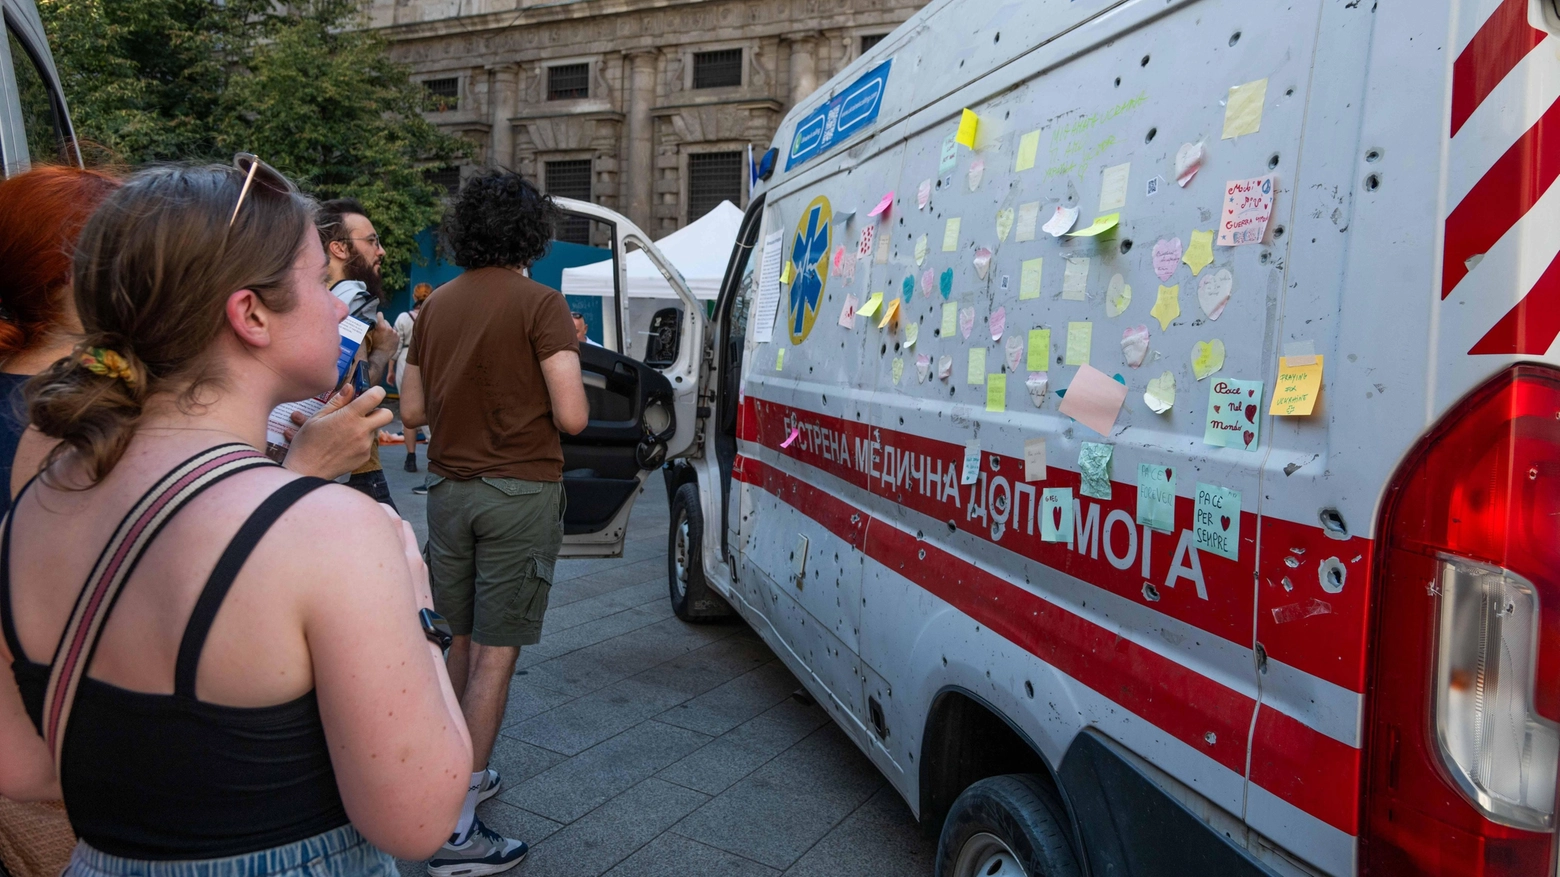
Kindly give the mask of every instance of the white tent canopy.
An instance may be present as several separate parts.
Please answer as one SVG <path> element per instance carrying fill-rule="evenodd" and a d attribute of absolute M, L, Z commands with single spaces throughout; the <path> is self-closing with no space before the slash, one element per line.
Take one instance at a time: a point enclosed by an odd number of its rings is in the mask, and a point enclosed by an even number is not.
<path fill-rule="evenodd" d="M 655 242 L 655 246 L 666 260 L 680 271 L 696 298 L 707 301 L 718 298 L 719 289 L 743 215 L 742 210 L 728 201 L 724 201 L 701 218 Z M 645 253 L 637 251 L 628 254 L 626 298 L 650 298 L 675 299 L 677 295 Z M 600 262 L 562 270 L 562 292 L 566 294 L 611 297 L 614 293 L 611 258 Z"/>

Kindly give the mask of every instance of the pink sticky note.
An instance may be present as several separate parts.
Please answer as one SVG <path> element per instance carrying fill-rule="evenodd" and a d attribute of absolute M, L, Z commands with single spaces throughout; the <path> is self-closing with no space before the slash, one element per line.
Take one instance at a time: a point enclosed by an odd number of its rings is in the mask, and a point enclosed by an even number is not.
<path fill-rule="evenodd" d="M 998 307 L 989 315 L 988 324 L 991 335 L 993 341 L 999 341 L 1005 332 L 1005 307 Z"/>
<path fill-rule="evenodd" d="M 1179 238 L 1161 239 L 1154 246 L 1152 258 L 1155 273 L 1161 281 L 1167 281 L 1173 276 L 1182 260 L 1182 244 Z"/>
<path fill-rule="evenodd" d="M 1217 242 L 1218 246 L 1234 246 L 1262 243 L 1273 209 L 1275 183 L 1274 176 L 1270 174 L 1259 178 L 1229 181 L 1226 185 L 1226 198 L 1222 212 Z"/>
<path fill-rule="evenodd" d="M 780 447 L 783 449 L 789 448 L 799 436 L 800 431 L 798 427 L 793 427 L 790 432 L 787 438 L 781 443 Z"/>
<path fill-rule="evenodd" d="M 895 193 L 889 190 L 883 197 L 873 210 L 869 212 L 868 217 L 877 217 L 888 212 L 891 208 Z"/>
<path fill-rule="evenodd" d="M 1109 436 L 1127 394 L 1127 387 L 1103 372 L 1088 365 L 1082 365 L 1067 390 L 1059 409 L 1064 414 L 1105 436 Z"/>

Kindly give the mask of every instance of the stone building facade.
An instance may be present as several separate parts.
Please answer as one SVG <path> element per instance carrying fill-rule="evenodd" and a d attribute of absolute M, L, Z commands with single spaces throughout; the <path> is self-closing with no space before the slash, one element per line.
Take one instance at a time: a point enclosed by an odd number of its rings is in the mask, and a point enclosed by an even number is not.
<path fill-rule="evenodd" d="M 369 0 L 370 23 L 390 41 L 392 56 L 412 69 L 434 97 L 428 119 L 475 144 L 473 166 L 500 165 L 516 169 L 552 193 L 587 199 L 622 212 L 656 238 L 683 226 L 726 198 L 745 207 L 748 145 L 761 155 L 786 112 L 921 7 L 922 0 L 488 0 Z"/>

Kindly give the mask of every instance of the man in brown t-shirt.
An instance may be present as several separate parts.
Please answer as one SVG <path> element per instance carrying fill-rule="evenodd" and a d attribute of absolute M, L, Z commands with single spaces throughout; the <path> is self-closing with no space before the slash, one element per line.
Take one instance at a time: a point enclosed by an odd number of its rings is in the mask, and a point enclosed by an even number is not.
<path fill-rule="evenodd" d="M 518 865 L 527 847 L 483 828 L 472 812 L 477 802 L 497 792 L 500 779 L 487 765 L 503 715 L 520 646 L 538 643 L 563 529 L 561 432 L 577 433 L 587 425 L 588 413 L 571 313 L 561 293 L 530 280 L 523 272 L 547 250 L 558 213 L 550 200 L 513 172 L 493 170 L 468 180 L 448 211 L 442 236 L 463 274 L 436 290 L 423 305 L 401 380 L 401 414 L 405 431 L 430 424 L 427 556 L 435 606 L 447 618 L 456 638 L 447 655 L 451 681 L 461 702 L 473 743 L 474 761 L 470 791 L 454 835 L 428 865 L 429 875 L 490 874 Z"/>

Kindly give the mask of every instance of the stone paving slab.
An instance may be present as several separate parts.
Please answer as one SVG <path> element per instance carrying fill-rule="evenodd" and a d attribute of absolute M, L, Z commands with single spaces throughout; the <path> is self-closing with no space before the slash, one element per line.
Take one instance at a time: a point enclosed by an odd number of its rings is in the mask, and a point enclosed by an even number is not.
<path fill-rule="evenodd" d="M 513 877 L 663 877 L 699 875 L 846 877 L 930 877 L 936 842 L 923 837 L 906 804 L 821 708 L 791 697 L 801 686 L 754 632 L 737 619 L 711 625 L 686 625 L 671 614 L 666 582 L 667 503 L 658 475 L 636 501 L 623 558 L 559 561 L 541 643 L 523 650 L 492 764 L 502 772 L 506 788 L 477 811 L 493 829 L 530 842 L 532 851 Z M 402 472 L 403 448 L 385 447 L 383 456 L 394 499 L 421 539 L 426 539 L 425 499 L 409 492 L 424 476 Z M 402 877 L 422 877 L 421 863 L 401 862 Z"/>

